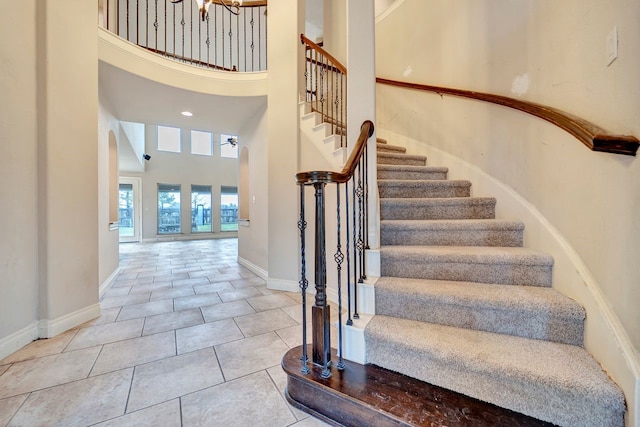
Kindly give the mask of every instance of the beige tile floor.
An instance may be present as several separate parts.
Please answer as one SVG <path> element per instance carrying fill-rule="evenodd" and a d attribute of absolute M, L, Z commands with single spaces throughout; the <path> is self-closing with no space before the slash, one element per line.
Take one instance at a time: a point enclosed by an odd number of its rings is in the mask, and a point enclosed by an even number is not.
<path fill-rule="evenodd" d="M 222 239 L 182 242 L 164 242 L 148 244 L 121 244 L 120 273 L 102 300 L 103 316 L 51 339 L 36 341 L 0 361 L 0 426 L 292 426 L 307 427 L 327 425 L 288 405 L 283 396 L 286 378 L 280 366 L 281 357 L 288 349 L 301 343 L 300 295 L 270 290 L 262 279 L 237 263 L 237 239 Z"/>

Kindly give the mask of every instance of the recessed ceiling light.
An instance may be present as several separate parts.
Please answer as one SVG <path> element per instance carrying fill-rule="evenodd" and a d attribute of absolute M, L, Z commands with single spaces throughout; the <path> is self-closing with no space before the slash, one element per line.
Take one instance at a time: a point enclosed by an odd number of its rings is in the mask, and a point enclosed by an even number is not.
<path fill-rule="evenodd" d="M 181 112 L 182 115 L 188 117 L 194 116 L 193 115 L 193 113 L 189 111 L 185 111 Z"/>

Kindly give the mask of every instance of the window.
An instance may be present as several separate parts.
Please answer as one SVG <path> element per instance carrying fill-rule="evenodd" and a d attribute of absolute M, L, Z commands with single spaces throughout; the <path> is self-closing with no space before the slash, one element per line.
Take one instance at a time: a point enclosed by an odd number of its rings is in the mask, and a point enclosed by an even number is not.
<path fill-rule="evenodd" d="M 221 134 L 220 151 L 221 149 L 220 155 L 224 158 L 238 158 L 238 150 L 237 146 L 238 142 L 238 137 L 233 135 Z"/>
<path fill-rule="evenodd" d="M 212 135 L 210 132 L 197 131 L 193 130 L 191 132 L 191 154 L 209 156 L 213 156 Z"/>
<path fill-rule="evenodd" d="M 158 151 L 164 151 L 168 152 L 181 153 L 181 130 L 180 128 L 161 126 L 157 126 L 157 147 Z"/>
<path fill-rule="evenodd" d="M 181 192 L 180 185 L 164 184 L 158 184 L 158 234 L 162 234 L 181 233 L 181 221 L 180 202 Z"/>
<path fill-rule="evenodd" d="M 221 189 L 221 231 L 238 231 L 238 200 L 237 187 L 227 187 L 223 186 Z"/>
<path fill-rule="evenodd" d="M 211 186 L 207 186 L 191 185 L 191 208 L 192 228 L 192 232 L 212 232 L 211 215 L 211 203 L 212 199 L 211 190 Z"/>

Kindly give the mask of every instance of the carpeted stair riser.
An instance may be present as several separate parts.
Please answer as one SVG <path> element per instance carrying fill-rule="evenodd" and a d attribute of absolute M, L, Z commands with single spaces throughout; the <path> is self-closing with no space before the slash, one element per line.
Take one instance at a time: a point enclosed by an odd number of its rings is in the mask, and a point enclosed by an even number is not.
<path fill-rule="evenodd" d="M 496 220 L 394 220 L 384 220 L 380 222 L 381 245 L 465 246 L 486 246 L 519 247 L 523 246 L 523 238 L 524 226 L 521 222 Z"/>
<path fill-rule="evenodd" d="M 408 181 L 402 180 L 382 180 L 378 179 L 378 184 L 379 194 L 381 198 L 440 198 L 463 197 L 469 197 L 471 184 L 469 181 L 453 180 L 412 180 Z"/>
<path fill-rule="evenodd" d="M 381 271 L 382 276 L 491 283 L 508 285 L 551 286 L 552 282 L 553 259 L 548 255 L 535 251 L 518 248 L 457 247 L 449 246 L 438 247 L 422 246 L 384 246 L 380 248 Z"/>
<path fill-rule="evenodd" d="M 585 316 L 584 309 L 579 304 L 550 288 L 527 286 L 510 286 L 508 290 L 503 285 L 402 278 L 392 277 L 381 277 L 376 284 L 376 314 L 418 321 L 511 335 L 575 345 L 581 345 L 583 341 L 583 324 Z"/>
<path fill-rule="evenodd" d="M 403 180 L 447 180 L 448 168 L 442 167 L 416 166 L 406 165 L 378 165 L 377 170 L 377 175 L 378 179 Z"/>
<path fill-rule="evenodd" d="M 491 219 L 495 218 L 495 205 L 496 201 L 494 198 L 474 197 L 459 198 L 415 199 L 407 198 L 398 199 L 392 198 L 384 198 L 380 199 L 380 216 L 381 220 L 413 220 L 436 219 Z"/>
<path fill-rule="evenodd" d="M 416 155 L 398 154 L 394 153 L 382 152 L 377 152 L 377 163 L 380 164 L 408 165 L 421 166 L 425 166 L 427 161 L 426 156 Z"/>
<path fill-rule="evenodd" d="M 610 380 L 585 350 L 577 346 L 523 338 L 376 315 L 365 331 L 367 362 L 519 412 L 562 426 L 619 427 L 624 425 L 624 395 Z"/>
<path fill-rule="evenodd" d="M 404 153 L 406 152 L 406 148 L 399 146 L 391 145 L 384 143 L 377 143 L 377 150 L 378 152 L 399 153 Z"/>

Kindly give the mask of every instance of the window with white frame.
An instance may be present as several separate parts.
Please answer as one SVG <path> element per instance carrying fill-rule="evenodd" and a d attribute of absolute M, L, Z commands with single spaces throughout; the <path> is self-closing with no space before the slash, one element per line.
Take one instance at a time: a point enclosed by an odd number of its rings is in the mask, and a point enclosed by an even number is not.
<path fill-rule="evenodd" d="M 221 188 L 221 231 L 238 231 L 238 198 L 237 187 L 223 186 Z"/>
<path fill-rule="evenodd" d="M 198 155 L 209 156 L 213 156 L 212 133 L 203 131 L 191 130 L 191 154 Z"/>
<path fill-rule="evenodd" d="M 157 126 L 157 150 L 161 151 L 179 153 L 181 152 L 181 130 L 180 128 L 164 126 Z"/>
<path fill-rule="evenodd" d="M 164 234 L 181 233 L 181 189 L 180 185 L 170 184 L 158 184 L 158 234 Z"/>

